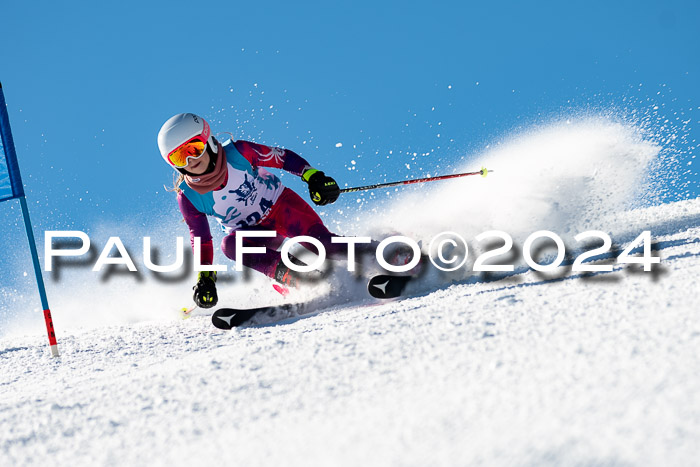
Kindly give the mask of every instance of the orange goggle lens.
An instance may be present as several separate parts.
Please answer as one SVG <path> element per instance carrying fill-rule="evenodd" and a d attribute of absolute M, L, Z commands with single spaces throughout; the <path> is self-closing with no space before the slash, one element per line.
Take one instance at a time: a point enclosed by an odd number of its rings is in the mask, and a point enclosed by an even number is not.
<path fill-rule="evenodd" d="M 198 140 L 188 142 L 180 146 L 171 153 L 168 157 L 171 164 L 178 168 L 183 168 L 187 166 L 189 158 L 198 159 L 204 152 L 206 144 Z"/>

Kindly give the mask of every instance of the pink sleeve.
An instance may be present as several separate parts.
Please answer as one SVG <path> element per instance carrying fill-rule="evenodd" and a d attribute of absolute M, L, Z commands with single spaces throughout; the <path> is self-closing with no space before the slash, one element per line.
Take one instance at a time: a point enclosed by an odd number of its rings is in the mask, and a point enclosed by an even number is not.
<path fill-rule="evenodd" d="M 206 215 L 197 210 L 182 192 L 179 192 L 177 196 L 178 205 L 186 223 L 189 227 L 191 244 L 194 252 L 194 237 L 200 237 L 201 241 L 200 257 L 202 265 L 209 265 L 213 264 L 213 243 L 208 221 Z"/>
<path fill-rule="evenodd" d="M 237 150 L 255 167 L 264 167 L 279 168 L 299 176 L 307 169 L 311 167 L 309 163 L 303 158 L 291 150 L 275 147 L 270 147 L 251 142 L 239 140 L 233 143 Z"/>

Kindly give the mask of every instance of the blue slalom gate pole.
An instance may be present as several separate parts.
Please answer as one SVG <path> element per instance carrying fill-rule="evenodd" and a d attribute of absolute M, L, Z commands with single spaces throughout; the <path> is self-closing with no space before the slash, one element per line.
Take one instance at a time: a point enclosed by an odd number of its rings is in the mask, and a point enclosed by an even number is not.
<path fill-rule="evenodd" d="M 16 155 L 13 138 L 10 129 L 9 118 L 1 82 L 0 85 L 0 131 L 13 195 L 11 198 L 18 198 L 20 202 L 27 236 L 32 257 L 36 279 L 40 297 L 52 355 L 57 358 L 59 354 L 51 313 L 49 307 L 33 231 Z"/>
<path fill-rule="evenodd" d="M 27 205 L 26 196 L 19 197 L 21 206 L 28 240 L 32 257 L 35 274 L 40 297 L 52 355 L 55 357 L 59 356 L 58 346 L 51 314 L 49 306 L 39 260 L 34 236 Z"/>

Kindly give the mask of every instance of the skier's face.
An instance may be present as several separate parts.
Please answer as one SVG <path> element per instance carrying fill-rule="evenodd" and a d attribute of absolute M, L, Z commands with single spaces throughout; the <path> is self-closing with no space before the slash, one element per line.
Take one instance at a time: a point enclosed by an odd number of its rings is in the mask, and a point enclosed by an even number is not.
<path fill-rule="evenodd" d="M 191 158 L 188 160 L 188 164 L 184 169 L 188 172 L 197 175 L 204 173 L 208 167 L 210 162 L 210 154 L 208 146 L 207 146 L 204 152 L 198 159 Z"/>

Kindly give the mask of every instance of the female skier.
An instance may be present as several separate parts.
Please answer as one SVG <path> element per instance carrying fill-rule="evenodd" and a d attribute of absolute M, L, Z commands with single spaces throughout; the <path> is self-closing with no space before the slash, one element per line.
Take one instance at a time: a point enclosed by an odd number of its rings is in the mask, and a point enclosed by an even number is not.
<path fill-rule="evenodd" d="M 158 146 L 164 160 L 180 173 L 176 186 L 178 206 L 189 228 L 193 250 L 195 237 L 201 238 L 201 265 L 213 265 L 213 244 L 206 215 L 215 217 L 227 233 L 221 245 L 223 253 L 230 259 L 235 260 L 235 230 L 275 230 L 278 236 L 272 238 L 244 238 L 243 246 L 263 246 L 266 253 L 244 255 L 243 264 L 289 286 L 295 286 L 300 276 L 284 265 L 278 250 L 285 238 L 306 235 L 316 238 L 323 244 L 330 256 L 344 252 L 345 245 L 331 243 L 332 234 L 312 208 L 295 192 L 283 186 L 279 179 L 262 167 L 279 168 L 301 177 L 308 185 L 311 198 L 316 205 L 325 205 L 337 201 L 340 191 L 335 180 L 314 168 L 304 159 L 292 151 L 245 141 L 229 140 L 222 144 L 212 136 L 209 124 L 203 118 L 191 113 L 182 113 L 174 116 L 165 122 L 158 135 Z M 203 271 L 198 274 L 193 297 L 196 304 L 204 308 L 213 307 L 218 302 L 215 271 Z"/>

